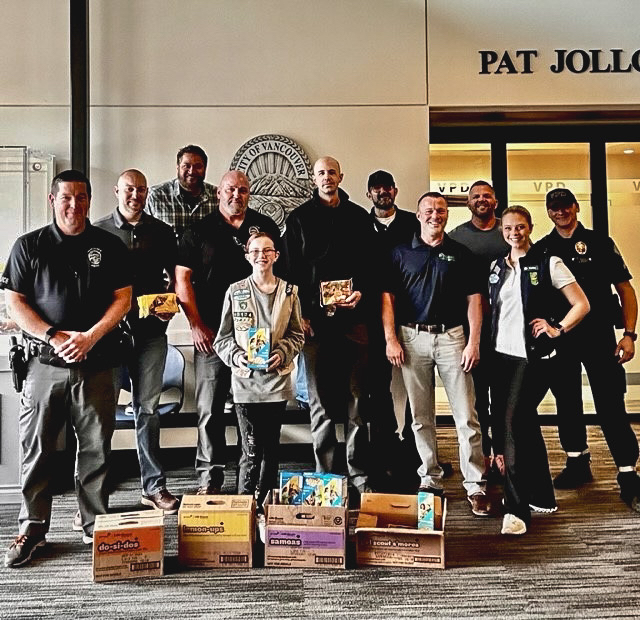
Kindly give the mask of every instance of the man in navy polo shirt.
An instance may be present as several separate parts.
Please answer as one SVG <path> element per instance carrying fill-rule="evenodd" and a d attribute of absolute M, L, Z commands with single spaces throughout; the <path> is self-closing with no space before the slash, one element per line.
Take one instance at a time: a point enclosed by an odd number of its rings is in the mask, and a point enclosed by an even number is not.
<path fill-rule="evenodd" d="M 95 515 L 108 512 L 108 496 L 105 484 L 108 457 L 115 423 L 115 367 L 120 365 L 119 336 L 113 330 L 131 307 L 131 286 L 125 246 L 111 234 L 92 226 L 87 219 L 91 197 L 90 181 L 78 170 L 66 170 L 53 179 L 49 200 L 56 220 L 50 225 L 22 236 L 15 243 L 0 283 L 5 293 L 10 316 L 22 329 L 31 355 L 22 393 L 20 412 L 20 437 L 22 449 L 22 504 L 19 516 L 19 534 L 5 555 L 5 566 L 16 567 L 26 564 L 37 549 L 45 545 L 45 536 L 49 529 L 52 503 L 51 481 L 57 438 L 65 422 L 70 419 L 77 438 L 76 485 L 85 543 L 92 543 Z"/>
<path fill-rule="evenodd" d="M 195 348 L 194 359 L 196 388 L 195 393 L 198 416 L 198 443 L 196 457 L 196 472 L 199 482 L 198 494 L 219 493 L 224 481 L 224 467 L 226 463 L 226 450 L 224 408 L 231 384 L 231 371 L 214 351 L 213 344 L 220 322 L 225 293 L 229 285 L 251 275 L 251 266 L 245 257 L 245 244 L 254 232 L 265 232 L 278 241 L 281 231 L 272 219 L 248 207 L 250 192 L 249 180 L 242 171 L 232 170 L 224 175 L 217 190 L 219 209 L 189 227 L 180 241 L 176 271 L 176 292 L 190 324 Z"/>
<path fill-rule="evenodd" d="M 382 296 L 382 312 L 388 359 L 393 365 L 401 368 L 413 415 L 413 429 L 422 463 L 418 469 L 422 489 L 442 496 L 442 470 L 437 459 L 434 371 L 437 367 L 451 406 L 458 436 L 460 464 L 469 501 L 474 514 L 486 517 L 489 513 L 489 505 L 485 492 L 484 467 L 480 428 L 474 406 L 475 394 L 470 371 L 478 363 L 482 309 L 481 304 L 482 278 L 470 250 L 451 239 L 444 232 L 448 217 L 447 200 L 438 192 L 428 192 L 418 199 L 417 216 L 421 229 L 410 244 L 401 245 L 394 249 Z M 463 325 L 467 319 L 471 333 L 466 343 Z"/>

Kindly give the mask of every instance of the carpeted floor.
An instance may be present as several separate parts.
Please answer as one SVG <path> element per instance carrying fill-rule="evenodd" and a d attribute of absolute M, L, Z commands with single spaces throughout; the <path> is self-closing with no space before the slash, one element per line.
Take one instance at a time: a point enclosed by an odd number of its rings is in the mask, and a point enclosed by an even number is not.
<path fill-rule="evenodd" d="M 472 517 L 461 486 L 458 466 L 446 483 L 449 506 L 446 542 L 447 570 L 431 570 L 352 567 L 342 571 L 256 568 L 249 570 L 184 570 L 177 565 L 176 516 L 166 517 L 166 573 L 163 578 L 95 584 L 91 580 L 91 550 L 70 527 L 76 505 L 73 491 L 56 496 L 48 544 L 31 564 L 19 569 L 0 568 L 0 618 L 182 618 L 189 620 L 203 618 L 439 618 L 640 618 L 640 514 L 631 512 L 618 498 L 614 467 L 599 429 L 590 429 L 595 481 L 579 492 L 563 491 L 557 494 L 560 510 L 552 515 L 535 515 L 530 532 L 524 537 L 507 538 L 499 534 L 501 520 L 497 511 L 492 519 Z M 118 481 L 110 503 L 114 511 L 140 508 L 138 480 L 131 475 Z M 5 547 L 15 535 L 18 506 L 0 506 L 0 540 Z M 185 466 L 170 472 L 170 488 L 176 493 L 192 492 L 194 483 L 191 467 Z M 554 473 L 560 470 L 564 460 L 554 427 L 544 428 Z M 453 429 L 439 429 L 441 457 L 456 463 L 456 446 Z M 227 490 L 232 493 L 235 472 L 227 472 Z M 500 488 L 491 488 L 495 506 L 500 502 Z"/>

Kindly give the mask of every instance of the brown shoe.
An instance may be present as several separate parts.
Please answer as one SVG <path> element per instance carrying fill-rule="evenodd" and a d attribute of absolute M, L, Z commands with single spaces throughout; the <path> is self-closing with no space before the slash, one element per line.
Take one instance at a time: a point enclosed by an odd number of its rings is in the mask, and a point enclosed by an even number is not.
<path fill-rule="evenodd" d="M 162 489 L 151 496 L 142 495 L 141 502 L 142 504 L 153 507 L 160 510 L 163 510 L 165 514 L 173 514 L 177 513 L 180 505 L 180 501 L 166 489 Z"/>
<path fill-rule="evenodd" d="M 484 517 L 489 516 L 490 508 L 490 503 L 485 493 L 481 492 L 478 492 L 470 496 L 468 496 L 468 500 L 471 505 L 471 509 L 473 514 L 477 516 L 482 516 Z"/>
<path fill-rule="evenodd" d="M 197 489 L 196 495 L 217 495 L 221 493 L 221 488 L 213 485 L 205 485 L 207 486 L 202 486 Z"/>

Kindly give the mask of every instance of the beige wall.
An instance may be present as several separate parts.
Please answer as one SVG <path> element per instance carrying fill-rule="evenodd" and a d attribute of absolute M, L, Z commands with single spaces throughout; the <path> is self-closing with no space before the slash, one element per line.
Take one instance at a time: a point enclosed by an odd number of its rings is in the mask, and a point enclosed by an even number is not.
<path fill-rule="evenodd" d="M 427 7 L 429 70 L 429 105 L 447 107 L 470 106 L 528 107 L 535 106 L 592 106 L 636 105 L 640 99 L 640 74 L 634 71 L 627 73 L 574 74 L 567 72 L 553 74 L 548 67 L 555 62 L 555 49 L 581 50 L 621 48 L 630 55 L 640 47 L 637 31 L 640 20 L 640 3 L 633 0 L 538 0 L 531 2 L 512 0 L 493 0 L 489 2 L 474 0 L 428 0 Z M 532 62 L 533 74 L 480 75 L 480 50 L 508 51 L 514 59 L 516 50 L 538 50 L 540 56 Z"/>
<path fill-rule="evenodd" d="M 363 186 L 370 171 L 382 166 L 394 172 L 403 196 L 412 202 L 428 183 L 428 127 L 426 101 L 425 10 L 424 0 L 327 0 L 321 5 L 305 0 L 94 0 L 90 3 L 91 131 L 91 176 L 94 186 L 93 217 L 101 216 L 113 207 L 111 188 L 118 173 L 128 166 L 140 167 L 153 184 L 175 176 L 175 151 L 188 142 L 200 143 L 210 155 L 208 179 L 215 183 L 228 167 L 236 150 L 248 139 L 260 133 L 282 133 L 300 142 L 311 159 L 330 152 L 341 160 L 345 174 L 344 187 L 357 202 L 365 203 Z M 0 44 L 3 87 L 0 91 L 0 144 L 24 144 L 56 154 L 59 169 L 69 165 L 69 95 L 68 2 L 64 0 L 8 0 L 3 3 L 3 36 Z"/>

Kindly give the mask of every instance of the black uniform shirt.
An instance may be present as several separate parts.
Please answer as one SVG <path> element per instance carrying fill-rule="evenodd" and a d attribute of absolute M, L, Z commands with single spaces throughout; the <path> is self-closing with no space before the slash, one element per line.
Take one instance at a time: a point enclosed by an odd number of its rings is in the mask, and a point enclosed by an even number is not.
<path fill-rule="evenodd" d="M 204 322 L 214 331 L 219 327 L 225 292 L 231 284 L 249 276 L 252 272 L 252 267 L 245 257 L 244 247 L 250 236 L 256 232 L 266 232 L 274 238 L 276 249 L 279 249 L 280 230 L 272 219 L 248 207 L 242 225 L 237 229 L 227 224 L 217 210 L 189 227 L 184 233 L 179 245 L 177 264 L 191 269 L 193 273 L 192 278 L 198 310 Z"/>
<path fill-rule="evenodd" d="M 376 244 L 381 252 L 389 253 L 392 249 L 401 244 L 410 243 L 414 235 L 420 233 L 420 225 L 415 213 L 409 212 L 396 207 L 395 217 L 391 223 L 387 226 L 381 223 L 375 216 L 375 208 L 371 207 L 370 216 L 374 226 Z"/>
<path fill-rule="evenodd" d="M 140 320 L 137 296 L 161 293 L 166 291 L 165 270 L 173 280 L 176 261 L 177 245 L 174 233 L 170 226 L 145 212 L 142 213 L 139 222 L 134 226 L 127 222 L 117 208 L 111 214 L 95 222 L 95 226 L 116 235 L 129 248 L 129 266 L 133 279 L 133 293 L 132 306 L 127 318 L 136 335 L 162 335 L 166 330 L 168 323 L 152 316 Z"/>
<path fill-rule="evenodd" d="M 23 235 L 14 244 L 0 283 L 0 287 L 25 295 L 27 302 L 43 320 L 61 330 L 86 331 L 98 322 L 112 303 L 114 291 L 130 285 L 132 281 L 131 272 L 127 264 L 127 250 L 123 243 L 112 235 L 93 226 L 87 221 L 85 230 L 80 235 L 68 236 L 63 234 L 55 223 Z"/>
<path fill-rule="evenodd" d="M 590 303 L 591 309 L 585 320 L 590 322 L 604 320 L 609 324 L 614 323 L 611 303 L 612 297 L 611 285 L 631 280 L 631 276 L 617 247 L 611 238 L 586 228 L 579 222 L 577 227 L 570 238 L 564 238 L 555 229 L 536 244 L 548 248 L 550 254 L 560 257 L 574 275 L 578 283 L 584 291 Z"/>
<path fill-rule="evenodd" d="M 396 324 L 420 323 L 425 324 L 444 324 L 447 328 L 461 325 L 466 321 L 468 304 L 467 296 L 483 292 L 483 278 L 476 261 L 468 249 L 445 234 L 442 243 L 435 247 L 430 247 L 417 234 L 411 243 L 396 247 L 392 252 L 391 265 L 385 281 L 384 289 L 394 294 Z"/>

